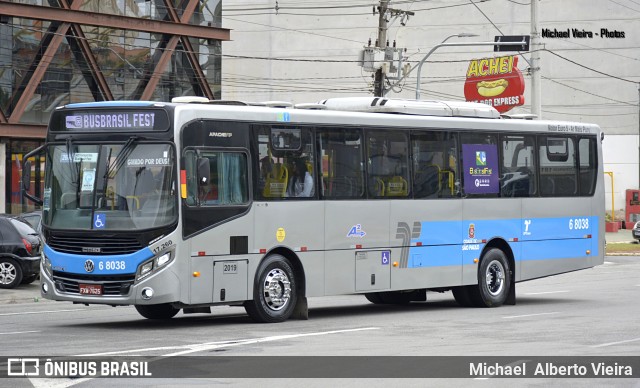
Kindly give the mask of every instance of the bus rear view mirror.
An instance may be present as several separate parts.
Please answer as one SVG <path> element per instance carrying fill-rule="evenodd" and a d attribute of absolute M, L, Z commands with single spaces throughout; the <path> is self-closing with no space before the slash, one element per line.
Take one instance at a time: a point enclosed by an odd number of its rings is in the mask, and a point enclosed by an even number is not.
<path fill-rule="evenodd" d="M 197 166 L 198 186 L 205 186 L 209 184 L 210 179 L 210 175 L 209 158 L 197 158 Z"/>
<path fill-rule="evenodd" d="M 28 192 L 31 188 L 31 158 L 44 152 L 45 147 L 44 145 L 35 149 L 27 154 L 23 157 L 22 174 L 22 181 L 21 183 L 22 195 L 32 201 L 38 205 L 42 205 L 43 202 L 41 198 L 36 197 Z"/>
<path fill-rule="evenodd" d="M 31 176 L 31 161 L 29 160 L 24 160 L 22 167 L 22 189 L 26 192 L 30 190 Z"/>

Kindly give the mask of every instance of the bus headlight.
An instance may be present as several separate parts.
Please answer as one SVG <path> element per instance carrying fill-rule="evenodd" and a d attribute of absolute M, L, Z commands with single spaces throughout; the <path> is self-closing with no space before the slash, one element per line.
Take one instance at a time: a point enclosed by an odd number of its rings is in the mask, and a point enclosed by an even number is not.
<path fill-rule="evenodd" d="M 167 253 L 161 256 L 156 259 L 156 267 L 158 268 L 166 264 L 170 261 L 171 255 L 170 257 L 170 253 Z"/>
<path fill-rule="evenodd" d="M 150 261 L 146 263 L 141 267 L 140 272 L 141 277 L 145 276 L 152 271 L 153 267 L 153 261 Z"/>
<path fill-rule="evenodd" d="M 41 253 L 42 267 L 44 271 L 49 278 L 53 278 L 52 275 L 52 266 L 51 262 L 48 258 L 44 253 Z"/>
<path fill-rule="evenodd" d="M 156 272 L 170 263 L 173 258 L 172 252 L 168 252 L 160 256 L 147 261 L 140 265 L 137 273 L 136 280 L 141 280 L 149 276 L 153 273 Z"/>

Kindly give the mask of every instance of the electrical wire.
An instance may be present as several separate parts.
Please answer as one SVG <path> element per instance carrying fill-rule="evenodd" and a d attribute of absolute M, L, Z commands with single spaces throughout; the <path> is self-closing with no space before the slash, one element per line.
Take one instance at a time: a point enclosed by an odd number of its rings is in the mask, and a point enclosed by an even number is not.
<path fill-rule="evenodd" d="M 548 52 L 566 61 L 578 66 L 589 70 L 605 76 L 611 78 L 619 80 L 630 83 L 632 83 L 640 85 L 640 81 L 636 81 L 630 80 L 623 78 L 594 69 L 576 62 L 560 55 L 552 51 L 553 50 L 544 49 L 544 51 Z"/>

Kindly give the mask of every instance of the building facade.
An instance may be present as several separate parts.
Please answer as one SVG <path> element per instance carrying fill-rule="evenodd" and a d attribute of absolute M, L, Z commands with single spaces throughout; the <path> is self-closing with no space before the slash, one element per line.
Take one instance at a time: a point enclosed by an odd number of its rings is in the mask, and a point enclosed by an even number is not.
<path fill-rule="evenodd" d="M 197 95 L 219 100 L 221 96 L 221 42 L 229 39 L 229 30 L 221 28 L 221 0 L 34 0 L 12 1 L 0 0 L 0 187 L 4 187 L 4 198 L 0 198 L 0 212 L 19 213 L 31 209 L 34 205 L 22 199 L 20 192 L 21 167 L 23 155 L 42 144 L 51 112 L 59 105 L 81 102 L 123 100 L 170 101 L 174 96 Z M 37 193 L 41 188 L 43 161 L 33 160 L 32 187 Z"/>
<path fill-rule="evenodd" d="M 535 0 L 530 1 L 490 0 L 459 1 L 445 0 L 413 1 L 393 0 L 385 3 L 396 12 L 386 13 L 388 45 L 402 50 L 406 65 L 413 67 L 432 49 L 449 37 L 447 43 L 492 42 L 499 35 L 529 35 L 532 31 L 532 1 L 537 7 L 540 44 L 519 56 L 518 66 L 525 79 L 524 104 L 511 110 L 510 114 L 531 114 L 531 56 L 539 55 L 541 110 L 541 119 L 596 123 L 604 130 L 604 170 L 614 172 L 615 185 L 612 191 L 609 176 L 604 176 L 607 195 L 606 206 L 610 210 L 613 190 L 616 213 L 625 208 L 624 197 L 625 189 L 638 189 L 640 184 L 639 149 L 640 22 L 638 2 L 563 0 Z M 316 102 L 332 96 L 373 95 L 373 73 L 360 66 L 360 57 L 364 47 L 375 46 L 380 22 L 378 7 L 385 1 L 328 1 L 321 3 L 308 0 L 239 0 L 224 3 L 222 24 L 234 32 L 234 40 L 224 43 L 223 98 L 254 101 L 281 100 L 296 102 Z M 420 83 L 422 99 L 463 100 L 465 79 L 471 60 L 518 53 L 495 53 L 492 46 L 472 47 L 439 47 L 423 64 Z M 416 71 L 401 81 L 390 79 L 388 97 L 415 98 L 417 84 Z M 455 37 L 461 34 L 475 37 Z"/>

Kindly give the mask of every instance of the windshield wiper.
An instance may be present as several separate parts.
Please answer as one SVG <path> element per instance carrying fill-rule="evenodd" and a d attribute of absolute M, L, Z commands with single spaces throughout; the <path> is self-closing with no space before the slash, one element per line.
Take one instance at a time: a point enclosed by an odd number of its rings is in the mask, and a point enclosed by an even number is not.
<path fill-rule="evenodd" d="M 105 182 L 112 173 L 119 170 L 125 162 L 127 158 L 136 146 L 136 142 L 138 141 L 138 136 L 131 136 L 127 141 L 114 161 L 112 166 L 107 159 L 107 166 L 105 176 Z M 111 154 L 111 149 L 108 157 L 110 158 Z"/>
<path fill-rule="evenodd" d="M 66 149 L 67 161 L 69 166 L 70 174 L 70 179 L 71 183 L 75 188 L 75 199 L 77 204 L 80 205 L 80 180 L 79 182 L 81 162 L 76 163 L 75 158 L 75 154 L 72 150 L 73 146 L 73 141 L 70 135 L 66 140 Z"/>
<path fill-rule="evenodd" d="M 124 164 L 127 158 L 131 153 L 135 149 L 138 138 L 137 136 L 131 136 L 124 145 L 121 150 L 116 157 L 112 164 L 111 161 L 111 157 L 113 148 L 109 148 L 109 152 L 106 159 L 107 164 L 105 168 L 105 173 L 103 177 L 103 181 L 102 196 L 106 199 L 107 194 L 108 182 L 109 178 L 113 173 L 118 171 Z"/>
<path fill-rule="evenodd" d="M 70 167 L 71 173 L 71 183 L 78 185 L 79 169 L 79 165 L 75 169 L 74 162 L 74 153 L 72 152 L 73 142 L 72 138 L 70 135 L 66 140 L 66 149 L 67 159 Z"/>

